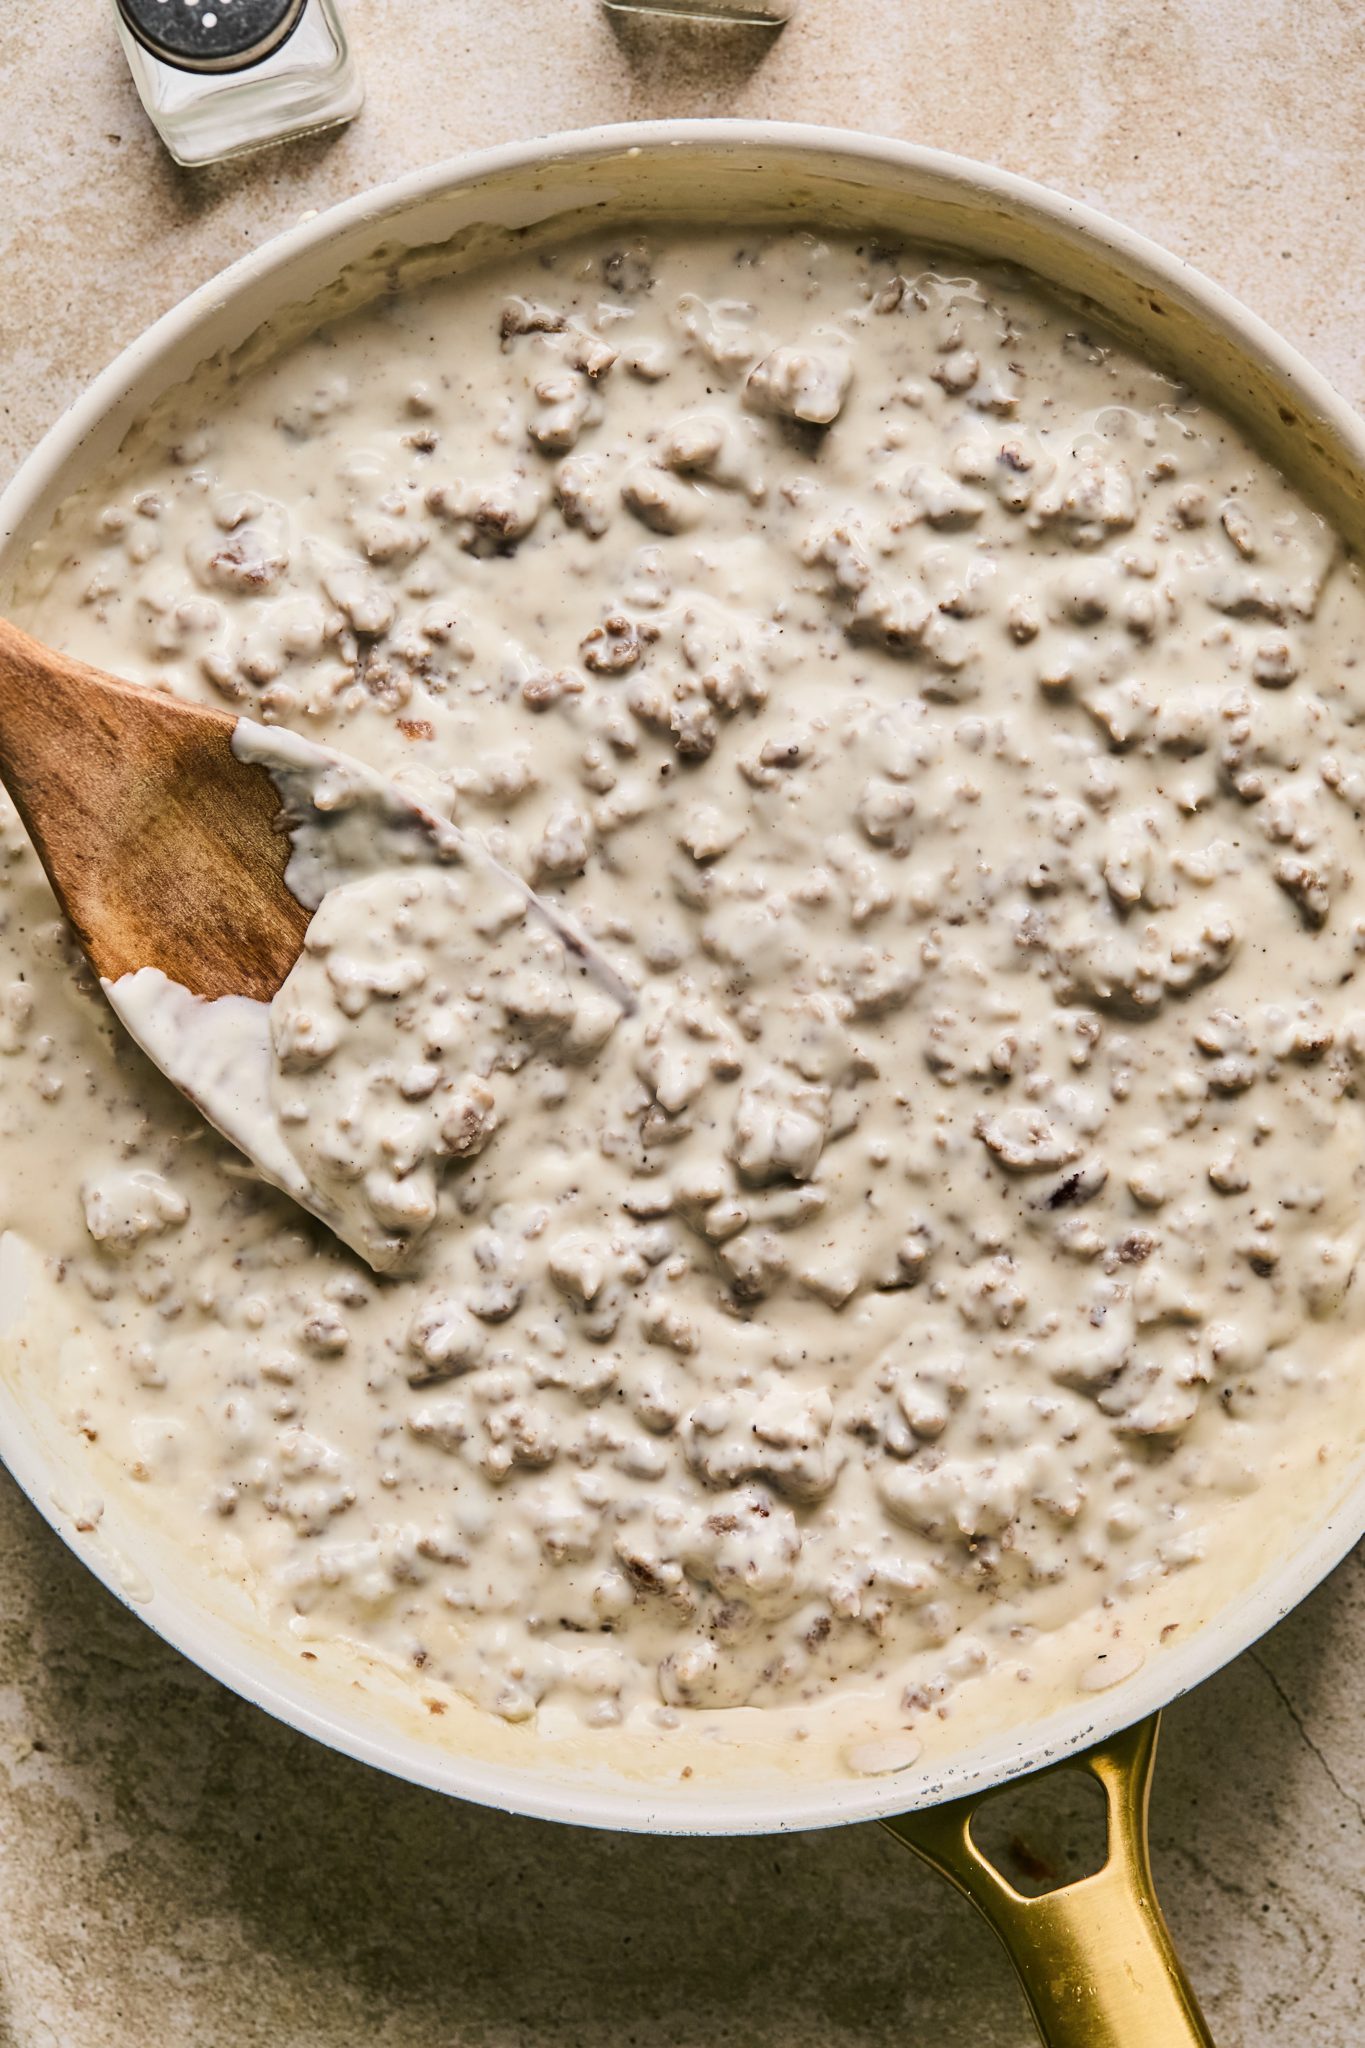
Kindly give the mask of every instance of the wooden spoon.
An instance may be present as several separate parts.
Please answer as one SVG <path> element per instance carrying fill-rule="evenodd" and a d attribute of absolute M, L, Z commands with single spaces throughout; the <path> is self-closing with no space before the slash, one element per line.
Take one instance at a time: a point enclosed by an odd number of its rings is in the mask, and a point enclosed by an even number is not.
<path fill-rule="evenodd" d="M 314 907 L 299 902 L 285 880 L 292 849 L 277 778 L 261 758 L 241 758 L 232 745 L 240 718 L 123 681 L 46 647 L 0 617 L 0 772 L 58 898 L 98 976 L 108 983 L 149 966 L 204 1000 L 239 994 L 269 1003 L 297 961 Z M 388 784 L 390 804 L 431 835 L 435 857 L 448 857 L 452 844 L 499 870 L 625 1011 L 633 1008 L 634 995 L 590 940 L 565 915 L 496 862 L 490 852 Z M 344 758 L 286 733 L 293 750 L 305 750 L 321 768 Z"/>
<path fill-rule="evenodd" d="M 0 619 L 0 771 L 59 900 L 125 1029 L 195 1105 L 267 1178 L 320 1218 L 378 1270 L 396 1270 L 408 1248 L 314 1186 L 290 1150 L 269 1099 L 270 1004 L 300 956 L 311 917 L 326 888 L 399 858 L 482 865 L 517 892 L 581 971 L 629 1013 L 634 993 L 584 933 L 501 865 L 476 836 L 459 830 L 362 765 L 293 735 L 126 683 L 52 651 Z M 325 874 L 306 856 L 298 874 L 290 861 L 310 834 L 327 842 Z M 348 841 L 336 836 L 348 817 L 361 823 Z"/>
<path fill-rule="evenodd" d="M 291 842 L 279 828 L 280 794 L 266 767 L 237 759 L 230 747 L 237 717 L 120 681 L 43 646 L 0 618 L 0 772 L 60 903 L 100 979 L 111 982 L 149 965 L 203 999 L 242 994 L 269 1003 L 297 961 L 311 914 L 284 883 Z"/>

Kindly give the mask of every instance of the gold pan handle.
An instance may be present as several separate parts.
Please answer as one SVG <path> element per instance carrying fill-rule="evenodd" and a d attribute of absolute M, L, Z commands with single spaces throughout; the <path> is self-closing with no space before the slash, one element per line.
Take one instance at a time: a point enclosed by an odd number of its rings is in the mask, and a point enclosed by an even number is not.
<path fill-rule="evenodd" d="M 1146 1818 L 1159 1721 L 1156 1715 L 1038 1776 L 1081 1767 L 1098 1781 L 1106 1797 L 1108 1834 L 1106 1861 L 1096 1873 L 1039 1897 L 1019 1894 L 984 1856 L 972 1838 L 971 1821 L 986 1795 L 975 1795 L 882 1822 L 887 1829 L 952 1881 L 980 1911 L 1002 1941 L 1022 1984 L 1045 2048 L 1213 2048 L 1211 2037 L 1172 1943 L 1153 1889 Z"/>

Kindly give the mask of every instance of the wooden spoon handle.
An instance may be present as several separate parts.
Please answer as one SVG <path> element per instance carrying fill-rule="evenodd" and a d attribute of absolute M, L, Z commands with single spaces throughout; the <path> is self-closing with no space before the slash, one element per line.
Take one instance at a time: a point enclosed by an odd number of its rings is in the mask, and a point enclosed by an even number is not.
<path fill-rule="evenodd" d="M 141 734 L 179 717 L 184 734 L 194 727 L 215 731 L 228 743 L 236 721 L 230 714 L 183 705 L 173 698 L 120 681 L 41 644 L 11 622 L 0 617 L 0 774 L 41 854 L 55 816 L 72 809 L 104 817 L 109 802 L 122 806 L 139 749 L 130 743 L 130 728 Z"/>
<path fill-rule="evenodd" d="M 283 885 L 289 843 L 275 828 L 280 798 L 265 769 L 239 761 L 232 751 L 234 715 L 185 703 L 167 693 L 124 683 L 39 644 L 11 623 L 0 619 L 0 772 L 58 897 L 99 975 L 109 979 L 152 965 L 200 996 L 247 994 L 269 1001 L 299 954 L 309 915 Z"/>

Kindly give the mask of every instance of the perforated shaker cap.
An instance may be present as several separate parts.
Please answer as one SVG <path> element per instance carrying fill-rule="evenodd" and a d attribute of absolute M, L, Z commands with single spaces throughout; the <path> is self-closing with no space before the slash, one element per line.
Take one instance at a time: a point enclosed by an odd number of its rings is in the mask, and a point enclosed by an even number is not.
<path fill-rule="evenodd" d="M 154 56 L 176 68 L 205 74 L 244 70 L 272 54 L 292 34 L 304 12 L 308 0 L 117 0 L 120 14 L 133 36 Z"/>

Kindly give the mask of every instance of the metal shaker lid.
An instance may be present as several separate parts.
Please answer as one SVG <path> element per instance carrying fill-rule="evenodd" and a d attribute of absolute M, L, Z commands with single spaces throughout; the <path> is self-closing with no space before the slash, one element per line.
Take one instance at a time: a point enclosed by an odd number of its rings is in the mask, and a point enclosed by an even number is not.
<path fill-rule="evenodd" d="M 304 12 L 307 0 L 117 0 L 121 17 L 136 40 L 154 56 L 172 67 L 200 73 L 219 73 L 245 70 L 275 52 L 293 32 Z"/>

